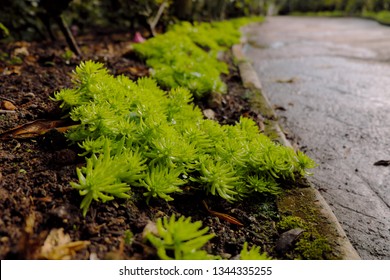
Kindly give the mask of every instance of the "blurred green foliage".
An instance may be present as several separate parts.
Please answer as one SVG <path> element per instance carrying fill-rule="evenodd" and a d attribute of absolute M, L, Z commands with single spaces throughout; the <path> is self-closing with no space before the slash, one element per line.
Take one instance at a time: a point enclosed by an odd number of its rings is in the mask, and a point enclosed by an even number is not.
<path fill-rule="evenodd" d="M 0 18 L 2 23 L 4 27 L 9 31 L 10 35 L 17 38 L 30 39 L 42 35 L 43 25 L 38 16 L 40 11 L 38 5 L 39 0 L 1 0 Z"/>
<path fill-rule="evenodd" d="M 0 21 L 0 38 L 1 38 L 5 37 L 4 38 L 9 36 L 9 32 L 8 28 L 6 28 Z"/>
<path fill-rule="evenodd" d="M 227 65 L 217 59 L 218 52 L 239 42 L 241 34 L 235 26 L 229 20 L 217 23 L 193 23 L 185 22 L 172 26 L 168 32 L 151 39 L 142 44 L 135 45 L 134 48 L 136 52 L 146 59 L 146 63 L 153 68 L 153 76 L 164 88 L 175 88 L 179 86 L 183 86 L 187 88 L 199 99 L 211 92 L 225 93 L 226 85 L 221 81 L 220 74 L 223 73 L 227 74 L 228 70 Z"/>
<path fill-rule="evenodd" d="M 275 4 L 277 5 L 279 14 L 301 15 L 310 16 L 325 16 L 329 17 L 352 16 L 357 16 L 377 20 L 380 24 L 390 25 L 390 0 L 317 0 L 293 0 L 289 1 L 285 0 L 276 0 Z"/>
<path fill-rule="evenodd" d="M 171 31 L 151 39 L 144 43 L 134 46 L 136 52 L 146 59 L 146 64 L 152 68 L 152 76 L 165 88 L 176 88 L 180 86 L 184 86 L 190 90 L 199 99 L 211 92 L 225 92 L 226 88 L 225 84 L 221 81 L 220 76 L 221 72 L 227 74 L 227 66 L 218 60 L 215 53 L 209 54 L 196 45 L 188 36 Z"/>
<path fill-rule="evenodd" d="M 377 12 L 367 11 L 363 11 L 362 16 L 368 18 L 376 20 L 381 23 L 383 24 L 390 25 L 390 11 L 388 11 L 382 10 L 384 11 Z"/>
<path fill-rule="evenodd" d="M 230 47 L 235 44 L 239 43 L 241 35 L 239 27 L 250 22 L 260 21 L 264 18 L 257 17 L 252 18 L 239 18 L 230 21 L 206 22 L 195 22 L 192 24 L 189 22 L 181 22 L 170 27 L 168 32 L 156 36 L 141 44 L 134 45 L 135 52 L 145 59 L 147 65 L 152 68 L 152 75 L 163 88 L 176 88 L 180 86 L 189 89 L 196 99 L 199 100 L 213 92 L 224 93 L 226 90 L 226 86 L 221 79 L 221 74 L 228 74 L 228 68 L 226 64 L 218 59 L 218 53 Z"/>
<path fill-rule="evenodd" d="M 72 26 L 74 31 L 81 32 L 87 32 L 91 30 L 108 31 L 132 31 L 142 29 L 146 30 L 150 29 L 150 23 L 155 19 L 160 7 L 164 3 L 165 7 L 162 11 L 156 30 L 162 32 L 166 30 L 168 26 L 179 21 L 211 21 L 235 18 L 245 16 L 266 15 L 269 10 L 277 11 L 281 14 L 304 13 L 321 13 L 321 15 L 356 15 L 374 18 L 381 22 L 388 22 L 388 17 L 385 13 L 377 14 L 383 11 L 390 11 L 390 0 L 215 0 L 211 1 L 203 0 L 71 0 L 69 7 L 62 14 L 68 25 Z M 0 18 L 2 25 L 1 30 L 5 38 L 4 30 L 9 30 L 8 40 L 13 39 L 20 39 L 27 40 L 48 38 L 48 24 L 43 24 L 50 16 L 42 6 L 43 0 L 1 0 Z M 53 25 L 49 27 L 54 30 L 55 34 L 59 28 Z M 58 0 L 62 2 L 67 0 Z"/>
<path fill-rule="evenodd" d="M 309 12 L 340 11 L 344 12 L 344 15 L 362 15 L 362 13 L 372 12 L 376 13 L 381 11 L 390 9 L 390 0 L 276 0 L 276 4 L 277 4 L 279 8 L 279 12 L 282 14 L 290 14 L 296 12 Z"/>
<path fill-rule="evenodd" d="M 67 24 L 72 27 L 72 31 L 85 32 L 92 30 L 105 31 L 103 30 L 131 31 L 150 28 L 150 24 L 155 18 L 163 2 L 165 6 L 158 21 L 158 31 L 165 31 L 168 25 L 180 20 L 195 21 L 206 21 L 253 15 L 259 15 L 264 14 L 268 0 L 215 0 L 211 1 L 201 0 L 70 0 L 69 6 L 62 14 Z M 2 25 L 1 31 L 8 30 L 10 34 L 9 39 L 28 40 L 48 38 L 48 25 L 54 32 L 58 32 L 58 27 L 51 23 L 43 23 L 48 22 L 53 13 L 44 9 L 42 3 L 46 0 L 1 0 L 0 18 Z M 67 0 L 58 0 L 56 4 L 67 3 Z"/>

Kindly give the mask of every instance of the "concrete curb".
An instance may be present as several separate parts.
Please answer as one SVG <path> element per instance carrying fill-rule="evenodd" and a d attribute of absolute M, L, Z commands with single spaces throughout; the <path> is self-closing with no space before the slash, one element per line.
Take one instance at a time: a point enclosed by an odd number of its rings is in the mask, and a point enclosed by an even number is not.
<path fill-rule="evenodd" d="M 359 255 L 350 242 L 339 222 L 330 207 L 319 192 L 306 179 L 301 187 L 297 192 L 289 194 L 282 199 L 288 202 L 289 211 L 293 213 L 302 213 L 302 196 L 306 204 L 312 209 L 316 209 L 310 213 L 317 215 L 319 220 L 318 225 L 318 230 L 330 241 L 333 251 L 334 259 L 357 260 L 361 259 Z M 251 63 L 244 55 L 243 48 L 246 43 L 245 37 L 240 44 L 234 45 L 232 49 L 234 60 L 239 69 L 240 75 L 244 86 L 250 93 L 250 100 L 252 109 L 262 114 L 266 119 L 266 124 L 267 128 L 265 133 L 276 136 L 272 137 L 284 146 L 294 147 L 286 138 L 277 120 L 277 116 L 263 90 L 258 76 Z M 314 217 L 307 217 L 312 219 Z"/>

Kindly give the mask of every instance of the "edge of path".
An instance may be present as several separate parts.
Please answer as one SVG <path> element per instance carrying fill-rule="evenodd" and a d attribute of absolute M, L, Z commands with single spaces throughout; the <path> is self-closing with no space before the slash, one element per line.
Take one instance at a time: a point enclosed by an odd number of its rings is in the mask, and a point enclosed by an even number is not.
<path fill-rule="evenodd" d="M 354 260 L 360 260 L 361 258 L 351 243 L 332 210 L 320 193 L 307 179 L 303 181 L 299 189 L 288 194 L 282 197 L 282 203 L 292 213 L 303 215 L 305 211 L 302 211 L 302 207 L 306 208 L 310 207 L 310 213 L 306 213 L 307 218 L 313 219 L 313 213 L 314 213 L 319 232 L 325 236 L 329 241 L 332 247 L 335 259 Z M 251 63 L 244 55 L 243 49 L 247 41 L 244 35 L 240 43 L 232 46 L 233 58 L 239 70 L 244 87 L 249 91 L 250 101 L 252 109 L 261 113 L 265 118 L 265 134 L 271 135 L 283 145 L 293 147 L 284 134 L 278 122 L 278 118 L 262 88 L 258 75 L 253 68 Z M 302 202 L 306 202 L 303 207 Z"/>

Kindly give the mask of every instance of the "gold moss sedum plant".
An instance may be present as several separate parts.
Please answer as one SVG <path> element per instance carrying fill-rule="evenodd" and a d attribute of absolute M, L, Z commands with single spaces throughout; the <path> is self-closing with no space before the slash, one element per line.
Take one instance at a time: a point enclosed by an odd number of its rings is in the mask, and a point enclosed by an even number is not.
<path fill-rule="evenodd" d="M 208 234 L 209 227 L 200 228 L 203 226 L 201 221 L 192 222 L 190 217 L 186 218 L 182 216 L 178 219 L 173 215 L 169 218 L 166 217 L 157 219 L 156 226 L 156 232 L 147 231 L 144 237 L 156 248 L 158 257 L 163 260 L 170 260 L 174 259 L 179 260 L 218 260 L 222 258 L 219 256 L 211 255 L 202 249 L 207 242 L 215 236 L 212 234 Z M 250 250 L 248 250 L 248 244 L 245 242 L 239 256 L 239 259 L 244 260 L 270 260 L 266 253 L 260 253 L 260 247 L 256 246 L 252 246 Z"/>
<path fill-rule="evenodd" d="M 304 154 L 275 143 L 259 132 L 258 128 L 252 119 L 242 118 L 234 125 L 221 125 L 214 121 L 204 119 L 200 109 L 192 104 L 192 95 L 186 88 L 177 88 L 166 92 L 160 89 L 152 78 L 144 78 L 134 82 L 124 76 L 115 77 L 109 74 L 101 63 L 88 61 L 80 64 L 73 73 L 73 88 L 62 90 L 55 94 L 55 99 L 61 102 L 61 106 L 78 125 L 67 133 L 67 137 L 85 150 L 86 166 L 77 170 L 78 182 L 70 183 L 84 197 L 80 206 L 85 216 L 92 201 L 107 201 L 116 198 L 130 198 L 130 188 L 144 188 L 143 193 L 147 200 L 160 198 L 168 201 L 173 200 L 175 195 L 186 190 L 180 187 L 185 184 L 204 190 L 207 194 L 219 196 L 230 202 L 243 199 L 253 192 L 276 194 L 281 191 L 278 183 L 279 179 L 290 180 L 307 175 L 307 170 L 314 167 L 314 162 Z"/>
<path fill-rule="evenodd" d="M 216 59 L 218 52 L 238 42 L 240 35 L 237 31 L 239 26 L 248 23 L 244 18 L 235 21 L 209 24 L 192 24 L 184 23 L 172 27 L 171 31 L 136 47 L 136 51 L 147 60 L 147 64 L 152 68 L 153 78 L 142 78 L 135 82 L 124 76 L 113 77 L 101 63 L 87 61 L 80 64 L 72 74 L 73 88 L 60 90 L 54 96 L 68 117 L 79 124 L 66 133 L 67 138 L 81 147 L 86 158 L 86 166 L 77 169 L 78 182 L 70 183 L 83 197 L 80 207 L 85 217 L 92 202 L 105 202 L 116 198 L 125 199 L 131 198 L 131 188 L 140 188 L 147 201 L 153 199 L 174 200 L 175 196 L 186 191 L 183 185 L 190 186 L 231 202 L 244 199 L 253 192 L 275 195 L 282 191 L 279 181 L 292 180 L 309 174 L 307 170 L 314 167 L 315 163 L 303 153 L 275 143 L 261 133 L 253 120 L 243 117 L 234 125 L 221 125 L 215 121 L 204 119 L 202 112 L 192 102 L 194 98 L 201 98 L 213 91 L 224 92 L 226 88 L 220 78 L 221 73 L 227 73 L 227 66 Z M 157 232 L 146 233 L 146 238 L 156 249 L 160 259 L 221 259 L 201 249 L 213 236 L 206 228 L 201 229 L 202 222 L 191 222 L 191 218 L 170 216 L 157 220 Z M 249 251 L 245 242 L 239 259 L 268 259 L 267 254 L 261 254 L 259 247 L 253 246 Z M 163 91 L 156 83 L 171 90 Z"/>
<path fill-rule="evenodd" d="M 152 76 L 157 80 L 158 84 L 166 88 L 184 87 L 190 90 L 196 99 L 200 99 L 206 96 L 212 92 L 217 92 L 222 93 L 226 92 L 226 86 L 221 79 L 221 74 L 228 74 L 228 68 L 226 64 L 218 59 L 219 54 L 233 45 L 240 42 L 241 34 L 238 28 L 243 25 L 255 21 L 259 21 L 263 18 L 240 18 L 233 20 L 209 23 L 207 22 L 195 22 L 192 24 L 188 22 L 180 22 L 169 27 L 168 32 L 159 35 L 141 44 L 134 45 L 134 49 L 137 54 L 145 59 L 146 64 L 150 67 Z"/>

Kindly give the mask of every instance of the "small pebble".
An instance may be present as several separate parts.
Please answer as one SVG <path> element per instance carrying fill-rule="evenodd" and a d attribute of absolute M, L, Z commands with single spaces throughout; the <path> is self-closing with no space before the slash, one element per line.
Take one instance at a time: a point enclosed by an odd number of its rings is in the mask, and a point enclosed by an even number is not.
<path fill-rule="evenodd" d="M 300 228 L 295 228 L 283 233 L 282 233 L 278 240 L 277 240 L 275 249 L 278 254 L 283 255 L 290 249 L 302 234 L 304 230 Z"/>
<path fill-rule="evenodd" d="M 35 94 L 31 92 L 27 93 L 26 94 L 25 92 L 24 97 L 32 98 L 35 98 Z"/>
<path fill-rule="evenodd" d="M 214 111 L 211 109 L 207 109 L 203 110 L 203 113 L 206 118 L 210 120 L 214 120 L 216 119 L 216 115 Z"/>

